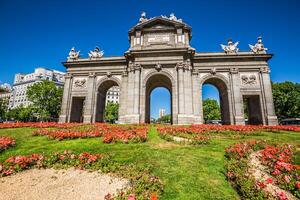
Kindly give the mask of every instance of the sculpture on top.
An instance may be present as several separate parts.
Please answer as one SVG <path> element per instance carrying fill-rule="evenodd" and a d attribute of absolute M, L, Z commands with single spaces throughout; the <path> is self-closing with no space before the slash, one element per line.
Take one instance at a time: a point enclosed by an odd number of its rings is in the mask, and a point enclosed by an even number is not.
<path fill-rule="evenodd" d="M 254 45 L 250 45 L 249 43 L 249 46 L 251 50 L 254 54 L 266 54 L 266 52 L 268 49 L 264 47 L 263 43 L 262 42 L 262 38 L 260 35 L 257 39 L 257 43 Z"/>
<path fill-rule="evenodd" d="M 141 16 L 139 20 L 139 23 L 142 23 L 149 20 L 146 18 L 146 13 L 143 11 L 141 14 Z"/>
<path fill-rule="evenodd" d="M 226 45 L 221 44 L 222 49 L 223 49 L 226 54 L 235 53 L 237 53 L 239 50 L 240 49 L 236 47 L 238 46 L 239 42 L 234 43 L 233 44 L 232 39 L 228 39 L 228 44 Z"/>
<path fill-rule="evenodd" d="M 88 53 L 90 59 L 95 58 L 100 58 L 104 55 L 104 51 L 100 51 L 100 48 L 96 46 L 94 50 L 92 51 L 89 52 L 91 53 Z"/>
<path fill-rule="evenodd" d="M 71 60 L 77 60 L 80 56 L 80 51 L 76 52 L 75 48 L 73 47 L 72 47 L 69 53 L 69 57 L 66 59 Z"/>
<path fill-rule="evenodd" d="M 175 21 L 182 22 L 182 19 L 177 19 L 177 18 L 174 13 L 171 13 L 169 19 Z"/>

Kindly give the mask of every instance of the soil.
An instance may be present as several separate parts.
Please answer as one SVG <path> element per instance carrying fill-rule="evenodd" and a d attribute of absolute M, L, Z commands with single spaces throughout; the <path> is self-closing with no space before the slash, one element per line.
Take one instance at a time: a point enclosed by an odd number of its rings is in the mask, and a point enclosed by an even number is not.
<path fill-rule="evenodd" d="M 113 194 L 117 192 L 117 190 L 123 189 L 129 186 L 129 182 L 127 180 L 114 177 L 97 172 L 90 172 L 71 168 L 66 170 L 44 169 L 32 169 L 9 176 L 0 178 L 0 200 L 77 200 L 102 200 L 107 193 Z"/>

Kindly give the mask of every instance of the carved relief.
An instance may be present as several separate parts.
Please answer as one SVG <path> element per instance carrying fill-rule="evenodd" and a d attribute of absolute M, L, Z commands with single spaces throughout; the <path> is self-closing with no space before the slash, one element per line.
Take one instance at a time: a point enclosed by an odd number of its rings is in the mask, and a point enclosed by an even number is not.
<path fill-rule="evenodd" d="M 162 69 L 162 65 L 158 63 L 155 65 L 155 69 L 158 71 L 160 71 Z"/>
<path fill-rule="evenodd" d="M 255 74 L 251 74 L 247 75 L 248 74 L 244 74 L 242 75 L 241 76 L 241 81 L 243 85 L 256 85 L 257 83 L 257 78 Z"/>
<path fill-rule="evenodd" d="M 79 79 L 76 79 L 74 82 L 73 88 L 76 89 L 83 89 L 87 87 L 87 79 L 83 78 Z"/>

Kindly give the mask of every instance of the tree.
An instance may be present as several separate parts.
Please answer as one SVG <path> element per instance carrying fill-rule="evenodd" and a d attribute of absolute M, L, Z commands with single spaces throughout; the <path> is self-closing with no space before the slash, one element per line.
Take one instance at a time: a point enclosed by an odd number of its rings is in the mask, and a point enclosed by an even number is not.
<path fill-rule="evenodd" d="M 60 111 L 62 98 L 63 90 L 62 88 L 56 86 L 53 82 L 45 80 L 45 81 L 40 82 L 33 85 L 28 88 L 27 93 L 28 98 L 32 103 L 32 105 L 35 109 L 40 119 L 45 120 L 53 119 L 57 119 Z"/>
<path fill-rule="evenodd" d="M 221 116 L 220 107 L 217 101 L 218 100 L 212 99 L 205 99 L 203 102 L 203 109 L 204 119 L 205 121 L 210 120 L 217 120 L 221 119 Z"/>
<path fill-rule="evenodd" d="M 277 83 L 272 83 L 273 96 L 275 109 L 276 114 L 280 121 L 281 120 L 287 118 L 293 118 L 300 117 L 300 84 L 286 81 L 287 82 Z"/>
<path fill-rule="evenodd" d="M 172 115 L 168 114 L 163 116 L 162 117 L 157 119 L 156 122 L 159 123 L 171 123 L 171 116 Z"/>
<path fill-rule="evenodd" d="M 108 102 L 105 108 L 104 119 L 106 121 L 111 123 L 115 123 L 116 120 L 118 120 L 118 113 L 119 105 L 118 103 Z"/>
<path fill-rule="evenodd" d="M 35 110 L 32 105 L 25 107 L 22 105 L 21 105 L 17 107 L 7 111 L 5 114 L 5 119 L 10 120 L 15 120 L 24 122 L 33 121 L 35 118 Z"/>
<path fill-rule="evenodd" d="M 7 111 L 7 105 L 8 101 L 7 103 L 8 100 L 4 98 L 1 98 L 0 101 L 0 119 L 4 119 L 5 118 L 5 114 Z"/>

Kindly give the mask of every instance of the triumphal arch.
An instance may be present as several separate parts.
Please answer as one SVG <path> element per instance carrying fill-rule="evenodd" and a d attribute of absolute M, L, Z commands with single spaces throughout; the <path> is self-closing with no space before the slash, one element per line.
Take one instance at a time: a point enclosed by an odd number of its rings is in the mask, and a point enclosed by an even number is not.
<path fill-rule="evenodd" d="M 201 53 L 196 51 L 190 44 L 192 36 L 190 26 L 174 15 L 149 18 L 143 12 L 138 23 L 128 31 L 130 47 L 123 56 L 105 57 L 103 52 L 97 47 L 88 53 L 88 58 L 81 58 L 79 53 L 72 47 L 67 61 L 63 63 L 67 70 L 60 118 L 60 122 L 102 122 L 104 114 L 106 91 L 113 86 L 120 86 L 119 107 L 119 123 L 150 123 L 150 92 L 157 87 L 164 87 L 169 90 L 171 98 L 171 115 L 173 124 L 204 124 L 202 102 L 202 85 L 207 84 L 213 84 L 219 91 L 222 120 L 223 124 L 245 124 L 244 105 L 247 101 L 249 124 L 260 124 L 271 125 L 278 124 L 274 109 L 268 61 L 272 56 L 263 45 L 261 37 L 258 38 L 255 45 L 249 45 L 249 51 L 239 51 L 238 42 L 234 42 L 229 38 L 227 45 L 221 45 L 220 52 Z"/>

